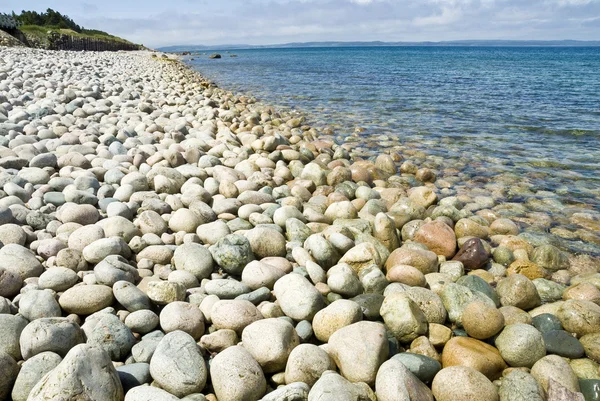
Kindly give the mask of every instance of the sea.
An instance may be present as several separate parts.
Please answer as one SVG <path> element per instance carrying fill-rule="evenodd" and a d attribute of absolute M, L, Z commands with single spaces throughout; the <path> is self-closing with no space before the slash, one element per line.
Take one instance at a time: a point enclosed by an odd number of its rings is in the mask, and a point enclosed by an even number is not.
<path fill-rule="evenodd" d="M 203 75 L 225 89 L 255 97 L 263 103 L 300 113 L 307 118 L 307 123 L 321 129 L 337 142 L 351 147 L 354 155 L 368 159 L 380 152 L 395 152 L 421 166 L 431 167 L 449 184 L 443 193 L 494 197 L 495 210 L 520 222 L 535 243 L 549 242 L 571 251 L 600 255 L 600 47 L 417 47 L 347 47 L 232 50 L 219 52 L 222 59 L 208 59 L 214 51 L 193 54 L 185 60 Z"/>

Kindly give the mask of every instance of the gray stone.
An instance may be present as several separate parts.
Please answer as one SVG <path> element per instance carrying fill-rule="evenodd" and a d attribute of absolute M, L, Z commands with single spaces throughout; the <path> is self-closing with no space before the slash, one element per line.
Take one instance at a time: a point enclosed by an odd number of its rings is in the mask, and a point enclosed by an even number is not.
<path fill-rule="evenodd" d="M 282 310 L 288 316 L 296 320 L 312 320 L 315 314 L 325 306 L 323 298 L 316 288 L 304 277 L 296 273 L 291 273 L 284 276 L 277 281 L 274 286 L 274 292 Z M 302 303 L 297 301 L 302 299 Z"/>
<path fill-rule="evenodd" d="M 246 349 L 239 346 L 234 346 L 226 349 L 217 355 L 211 362 L 210 374 L 211 380 L 216 396 L 219 401 L 259 400 L 264 394 L 266 390 L 266 380 L 259 364 Z"/>
<path fill-rule="evenodd" d="M 94 267 L 94 272 L 97 284 L 102 284 L 111 287 L 118 281 L 125 281 L 135 283 L 139 280 L 139 274 L 136 268 L 130 265 L 124 257 L 117 255 L 109 255 Z"/>
<path fill-rule="evenodd" d="M 0 249 L 0 267 L 4 268 L 7 271 L 12 272 L 20 276 L 22 280 L 32 277 L 39 277 L 44 271 L 42 264 L 37 259 L 33 253 L 23 246 L 16 244 L 8 244 Z"/>
<path fill-rule="evenodd" d="M 194 275 L 199 281 L 210 277 L 214 267 L 214 262 L 210 251 L 205 247 L 199 244 L 191 243 L 178 246 L 174 253 L 173 259 L 173 263 L 176 269 L 186 271 Z"/>
<path fill-rule="evenodd" d="M 512 367 L 527 367 L 531 368 L 537 361 L 546 355 L 546 351 L 542 335 L 539 331 L 532 326 L 522 323 L 507 325 L 495 340 L 495 344 L 504 360 Z"/>
<path fill-rule="evenodd" d="M 373 398 L 370 397 L 370 391 L 366 385 L 362 386 L 352 383 L 333 371 L 326 371 L 312 387 L 308 397 L 308 401 L 369 401 Z"/>
<path fill-rule="evenodd" d="M 178 401 L 181 399 L 163 390 L 155 387 L 149 386 L 139 386 L 133 388 L 126 393 L 124 401 Z"/>
<path fill-rule="evenodd" d="M 22 330 L 20 338 L 20 345 L 22 356 L 26 360 L 42 352 L 52 352 L 64 357 L 70 349 L 84 341 L 83 333 L 78 324 L 66 318 L 41 318 L 30 323 Z"/>
<path fill-rule="evenodd" d="M 299 338 L 291 324 L 284 320 L 276 318 L 270 318 L 256 321 L 247 326 L 242 333 L 242 342 L 244 347 L 254 358 L 261 366 L 264 372 L 269 373 L 277 372 L 281 371 L 285 368 L 288 357 L 291 352 L 299 343 Z"/>
<path fill-rule="evenodd" d="M 127 392 L 131 389 L 138 386 L 151 382 L 152 378 L 150 374 L 150 365 L 147 363 L 135 363 L 131 364 L 125 365 L 116 368 L 118 374 L 122 385 L 125 392 Z"/>
<path fill-rule="evenodd" d="M 0 350 L 0 365 L 2 368 L 0 371 L 0 399 L 7 399 L 10 394 L 19 371 L 19 367 L 16 362 L 11 356 L 4 352 Z"/>
<path fill-rule="evenodd" d="M 45 352 L 38 354 L 24 362 L 19 372 L 12 391 L 12 401 L 26 401 L 33 387 L 39 382 L 42 377 L 59 365 L 62 359 L 59 355 L 51 352 Z"/>
<path fill-rule="evenodd" d="M 215 244 L 210 247 L 209 250 L 217 264 L 227 272 L 236 275 L 241 275 L 243 269 L 250 261 L 254 260 L 254 255 L 251 248 L 250 242 L 243 236 L 236 234 L 230 234 L 221 239 Z"/>
<path fill-rule="evenodd" d="M 112 360 L 117 361 L 122 361 L 129 353 L 136 340 L 131 331 L 117 316 L 107 313 L 103 313 L 101 317 L 91 330 L 86 331 L 87 339 L 87 343 L 101 348 L 106 351 Z"/>
<path fill-rule="evenodd" d="M 543 389 L 533 376 L 523 371 L 517 369 L 512 371 L 503 378 L 499 390 L 500 401 L 544 401 L 544 396 Z"/>
<path fill-rule="evenodd" d="M 22 332 L 29 322 L 23 317 L 19 315 L 0 314 L 0 337 L 3 341 L 0 341 L 0 352 L 4 352 L 17 361 L 22 358 L 20 347 L 20 337 Z"/>
<path fill-rule="evenodd" d="M 438 372 L 442 369 L 440 362 L 430 357 L 414 353 L 404 352 L 393 356 L 393 359 L 397 360 L 400 362 L 412 373 L 420 380 L 425 383 L 430 383 Z"/>
<path fill-rule="evenodd" d="M 110 287 L 102 285 L 78 285 L 67 290 L 59 297 L 59 304 L 65 312 L 81 315 L 88 315 L 96 312 L 109 306 L 113 303 L 113 293 Z"/>
<path fill-rule="evenodd" d="M 87 344 L 80 344 L 71 349 L 60 364 L 54 369 L 45 375 L 34 387 L 28 397 L 28 401 L 65 400 L 78 399 L 100 401 L 116 401 L 123 400 L 123 390 L 117 373 L 107 353 L 101 349 Z"/>
<path fill-rule="evenodd" d="M 19 301 L 19 313 L 23 315 L 27 320 L 32 321 L 40 318 L 59 317 L 62 315 L 61 309 L 51 290 L 31 290 L 22 295 Z"/>
<path fill-rule="evenodd" d="M 381 365 L 376 378 L 375 387 L 378 401 L 395 401 L 399 400 L 416 401 L 433 401 L 433 396 L 430 389 L 422 382 L 401 362 L 398 359 L 392 358 Z"/>
<path fill-rule="evenodd" d="M 152 305 L 148 296 L 136 286 L 130 282 L 126 281 L 118 281 L 113 286 L 113 295 L 118 302 L 130 312 L 152 309 Z"/>
<path fill-rule="evenodd" d="M 181 331 L 175 331 L 164 336 L 155 351 L 150 362 L 150 372 L 154 380 L 164 389 L 170 393 L 180 398 L 193 393 L 201 392 L 206 384 L 207 376 L 207 368 L 199 348 L 193 338 L 188 334 Z"/>

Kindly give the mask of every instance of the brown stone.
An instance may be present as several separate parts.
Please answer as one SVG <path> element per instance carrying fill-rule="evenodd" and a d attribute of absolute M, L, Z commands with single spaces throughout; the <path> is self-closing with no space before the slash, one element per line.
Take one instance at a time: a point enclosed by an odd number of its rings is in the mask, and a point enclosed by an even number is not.
<path fill-rule="evenodd" d="M 476 270 L 483 266 L 488 260 L 490 256 L 486 250 L 480 238 L 471 238 L 463 244 L 463 246 L 452 260 L 462 262 L 466 270 Z"/>
<path fill-rule="evenodd" d="M 464 366 L 472 368 L 482 373 L 491 380 L 495 380 L 501 376 L 502 372 L 507 366 L 505 362 L 496 348 L 479 340 L 467 337 L 456 337 L 447 342 L 443 350 L 442 357 L 442 364 L 444 368 L 451 366 Z"/>
<path fill-rule="evenodd" d="M 547 275 L 546 271 L 538 265 L 528 260 L 519 259 L 515 261 L 508 267 L 507 271 L 507 275 L 518 274 L 523 275 L 531 280 L 539 278 L 545 278 Z"/>
<path fill-rule="evenodd" d="M 441 221 L 434 221 L 423 225 L 422 225 L 414 236 L 414 240 L 427 246 L 432 251 L 439 255 L 445 256 L 446 258 L 450 258 L 455 255 L 457 246 L 455 232 L 447 225 Z"/>
<path fill-rule="evenodd" d="M 398 248 L 391 253 L 385 264 L 386 269 L 388 270 L 397 265 L 409 265 L 415 267 L 424 274 L 433 273 L 438 271 L 438 259 L 436 254 L 430 251 L 419 249 Z"/>
<path fill-rule="evenodd" d="M 563 294 L 563 299 L 566 300 L 572 299 L 577 300 L 581 300 L 590 301 L 600 305 L 600 291 L 597 287 L 590 283 L 584 282 L 567 288 Z"/>
<path fill-rule="evenodd" d="M 500 332 L 504 326 L 504 317 L 500 311 L 494 307 L 486 303 L 475 301 L 467 305 L 463 312 L 462 321 L 463 326 L 469 336 L 481 340 L 489 338 Z"/>
<path fill-rule="evenodd" d="M 427 283 L 424 276 L 422 272 L 415 267 L 407 265 L 396 265 L 387 271 L 386 277 L 388 281 L 402 283 L 410 286 L 425 287 Z"/>

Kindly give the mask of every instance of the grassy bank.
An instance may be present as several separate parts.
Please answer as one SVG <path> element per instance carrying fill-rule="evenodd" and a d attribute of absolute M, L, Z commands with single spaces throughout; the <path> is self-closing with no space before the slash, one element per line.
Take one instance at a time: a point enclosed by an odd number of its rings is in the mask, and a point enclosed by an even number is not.
<path fill-rule="evenodd" d="M 40 40 L 45 41 L 50 33 L 55 33 L 73 36 L 76 37 L 80 37 L 97 39 L 122 43 L 132 44 L 132 43 L 122 38 L 108 34 L 104 32 L 92 30 L 86 30 L 82 32 L 77 32 L 70 29 L 64 29 L 35 25 L 23 25 L 18 28 L 19 30 L 26 34 L 34 36 Z"/>

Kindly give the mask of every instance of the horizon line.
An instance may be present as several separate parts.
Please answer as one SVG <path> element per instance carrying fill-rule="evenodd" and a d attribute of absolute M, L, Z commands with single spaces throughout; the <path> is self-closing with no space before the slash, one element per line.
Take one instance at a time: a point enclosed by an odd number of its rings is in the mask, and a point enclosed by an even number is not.
<path fill-rule="evenodd" d="M 490 44 L 494 43 L 519 44 L 523 46 L 527 44 L 550 47 L 563 46 L 568 43 L 577 44 L 593 44 L 593 47 L 600 46 L 600 40 L 557 39 L 460 39 L 456 40 L 437 41 L 433 40 L 423 41 L 384 41 L 380 40 L 368 41 L 338 41 L 334 40 L 328 41 L 314 41 L 294 42 L 263 44 L 237 44 L 233 43 L 213 45 L 195 44 L 184 44 L 168 45 L 156 47 L 157 50 L 163 49 L 182 48 L 202 48 L 208 50 L 229 49 L 234 50 L 289 47 L 299 47 L 340 46 L 348 45 L 353 46 L 369 45 L 390 46 L 397 46 L 436 45 L 440 46 L 456 44 L 470 44 L 475 47 L 478 44 Z"/>

